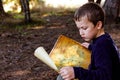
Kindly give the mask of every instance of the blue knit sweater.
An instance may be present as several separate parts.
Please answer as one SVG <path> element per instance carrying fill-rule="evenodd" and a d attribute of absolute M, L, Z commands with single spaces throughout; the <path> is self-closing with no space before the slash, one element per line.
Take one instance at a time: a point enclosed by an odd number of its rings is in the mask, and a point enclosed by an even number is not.
<path fill-rule="evenodd" d="M 119 60 L 117 47 L 115 45 L 109 34 L 105 33 L 105 34 L 99 37 L 94 39 L 92 43 L 90 44 L 89 48 L 91 51 L 92 52 L 91 57 L 91 64 L 89 65 L 89 69 L 84 69 L 81 67 L 74 67 L 75 78 L 78 78 L 80 80 L 120 80 L 120 64 Z"/>

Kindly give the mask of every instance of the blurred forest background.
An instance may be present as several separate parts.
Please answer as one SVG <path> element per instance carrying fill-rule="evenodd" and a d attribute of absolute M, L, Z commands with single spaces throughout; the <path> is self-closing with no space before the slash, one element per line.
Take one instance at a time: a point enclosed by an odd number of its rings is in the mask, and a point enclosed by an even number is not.
<path fill-rule="evenodd" d="M 58 73 L 53 70 L 36 58 L 33 54 L 35 49 L 40 46 L 43 46 L 49 54 L 54 45 L 58 37 L 62 34 L 71 38 L 81 43 L 82 39 L 80 38 L 79 33 L 73 20 L 74 12 L 78 7 L 85 3 L 90 2 L 95 2 L 99 4 L 105 10 L 106 14 L 106 18 L 105 27 L 107 33 L 108 31 L 114 40 L 118 48 L 120 49 L 120 0 L 0 0 L 0 80 L 56 80 Z"/>

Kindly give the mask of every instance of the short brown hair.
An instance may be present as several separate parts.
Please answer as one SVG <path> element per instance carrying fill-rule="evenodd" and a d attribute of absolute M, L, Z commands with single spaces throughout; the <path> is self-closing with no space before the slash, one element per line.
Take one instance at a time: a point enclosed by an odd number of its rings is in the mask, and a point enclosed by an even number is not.
<path fill-rule="evenodd" d="M 77 10 L 76 11 L 74 15 L 75 22 L 76 21 L 80 21 L 81 17 L 88 15 L 87 16 L 89 21 L 90 21 L 95 25 L 96 25 L 98 21 L 102 21 L 102 22 L 104 26 L 105 15 L 103 10 L 99 5 L 95 3 L 94 3 L 91 2 L 87 3 L 82 6 Z"/>

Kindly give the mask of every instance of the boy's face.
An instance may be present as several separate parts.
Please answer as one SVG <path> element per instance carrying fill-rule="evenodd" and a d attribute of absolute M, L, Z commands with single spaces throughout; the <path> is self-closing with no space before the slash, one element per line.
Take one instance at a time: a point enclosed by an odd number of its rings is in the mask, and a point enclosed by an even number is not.
<path fill-rule="evenodd" d="M 85 16 L 81 18 L 80 21 L 75 21 L 76 25 L 79 30 L 80 36 L 86 41 L 91 41 L 92 39 L 97 37 L 98 31 L 99 30 L 96 25 L 95 27 L 94 24 L 88 20 L 87 16 Z"/>

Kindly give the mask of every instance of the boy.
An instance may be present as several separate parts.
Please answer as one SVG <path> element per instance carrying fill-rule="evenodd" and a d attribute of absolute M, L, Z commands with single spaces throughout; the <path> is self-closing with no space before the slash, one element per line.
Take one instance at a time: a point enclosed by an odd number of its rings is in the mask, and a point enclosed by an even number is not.
<path fill-rule="evenodd" d="M 58 76 L 57 80 L 71 80 L 76 78 L 80 80 L 120 80 L 120 65 L 117 48 L 116 47 L 114 43 L 109 34 L 104 31 L 104 12 L 103 10 L 98 4 L 94 3 L 86 3 L 78 9 L 75 13 L 74 18 L 77 28 L 79 29 L 80 35 L 85 41 L 82 45 L 86 47 L 90 50 L 91 50 L 91 64 L 90 64 L 88 69 L 85 69 L 81 67 L 64 67 L 60 69 L 60 72 L 59 72 L 62 77 Z M 91 41 L 90 45 L 88 42 L 90 42 Z"/>

